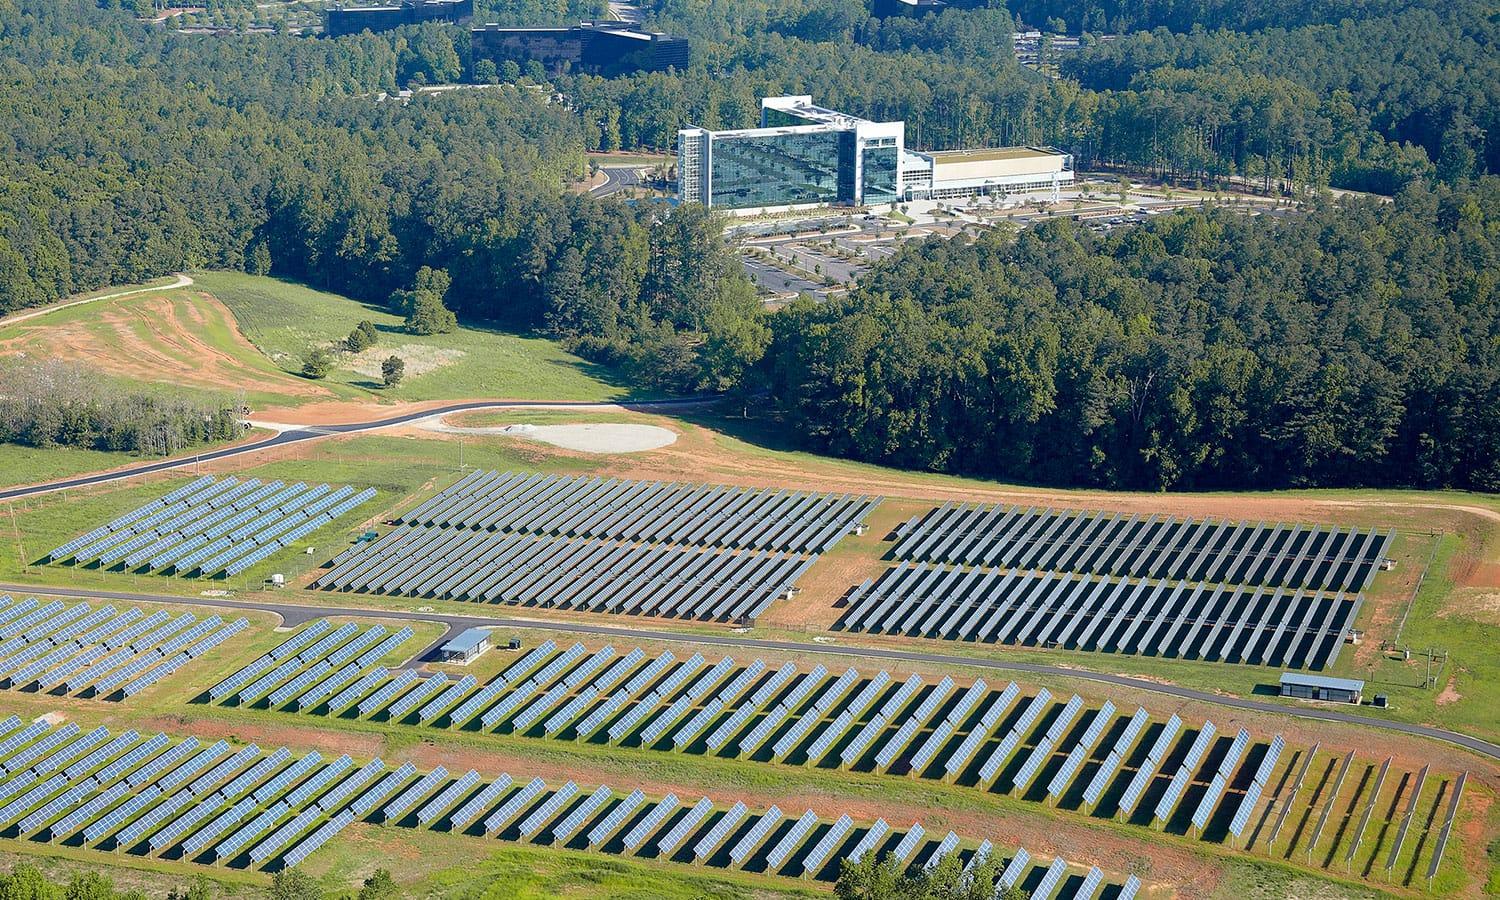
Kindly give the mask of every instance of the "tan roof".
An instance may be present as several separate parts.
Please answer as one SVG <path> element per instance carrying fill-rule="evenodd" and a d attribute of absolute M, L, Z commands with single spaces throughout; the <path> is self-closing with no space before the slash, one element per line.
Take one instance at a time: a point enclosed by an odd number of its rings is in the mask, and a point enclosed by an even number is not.
<path fill-rule="evenodd" d="M 925 154 L 940 162 L 981 162 L 1035 158 L 1050 158 L 1063 155 L 1056 151 L 1030 147 L 1001 147 L 996 148 L 964 150 L 930 151 Z"/>

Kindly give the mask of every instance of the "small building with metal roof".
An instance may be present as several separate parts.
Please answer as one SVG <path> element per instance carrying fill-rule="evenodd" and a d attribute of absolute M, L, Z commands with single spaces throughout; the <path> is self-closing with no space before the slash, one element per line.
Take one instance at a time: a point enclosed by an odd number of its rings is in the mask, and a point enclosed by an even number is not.
<path fill-rule="evenodd" d="M 1293 672 L 1284 672 L 1280 678 L 1280 696 L 1293 698 L 1357 704 L 1361 703 L 1365 682 L 1361 680 L 1349 679 Z"/>
<path fill-rule="evenodd" d="M 470 663 L 491 647 L 491 633 L 489 629 L 481 628 L 469 628 L 443 644 L 438 651 L 441 661 L 455 663 Z"/>

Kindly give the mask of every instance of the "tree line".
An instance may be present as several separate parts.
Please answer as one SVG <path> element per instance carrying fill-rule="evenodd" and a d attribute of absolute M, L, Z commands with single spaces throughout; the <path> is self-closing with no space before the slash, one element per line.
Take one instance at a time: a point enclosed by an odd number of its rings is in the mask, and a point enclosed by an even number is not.
<path fill-rule="evenodd" d="M 230 441 L 245 433 L 238 403 L 195 400 L 175 392 L 153 392 L 114 388 L 92 367 L 60 361 L 17 359 L 0 363 L 0 441 L 39 448 L 63 447 L 167 456 L 198 445 Z"/>
<path fill-rule="evenodd" d="M 1303 217 L 1252 216 L 1213 208 L 1179 212 L 1103 235 L 1064 219 L 1018 233 L 993 232 L 973 241 L 928 240 L 877 266 L 847 297 L 822 305 L 800 302 L 773 318 L 773 342 L 753 374 L 784 430 L 822 452 L 906 468 L 980 475 L 1014 481 L 1156 490 L 1394 485 L 1500 491 L 1500 178 L 1460 187 L 1413 185 L 1391 202 L 1324 199 Z"/>

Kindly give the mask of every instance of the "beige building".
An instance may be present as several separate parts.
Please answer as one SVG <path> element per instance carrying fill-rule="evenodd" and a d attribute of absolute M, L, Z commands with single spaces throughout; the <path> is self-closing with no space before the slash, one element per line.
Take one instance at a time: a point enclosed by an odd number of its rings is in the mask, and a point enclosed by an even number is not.
<path fill-rule="evenodd" d="M 908 152 L 903 160 L 902 173 L 903 193 L 907 199 L 951 199 L 988 194 L 1053 193 L 1074 182 L 1073 156 L 1052 148 L 1036 147 L 1006 147 L 970 150 Z"/>

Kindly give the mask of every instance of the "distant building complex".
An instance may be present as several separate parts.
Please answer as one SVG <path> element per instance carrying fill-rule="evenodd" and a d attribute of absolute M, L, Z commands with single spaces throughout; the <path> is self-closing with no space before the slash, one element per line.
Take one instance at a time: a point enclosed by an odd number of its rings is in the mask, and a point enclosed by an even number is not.
<path fill-rule="evenodd" d="M 679 130 L 678 153 L 679 200 L 729 210 L 791 209 L 838 205 L 875 206 L 916 199 L 953 199 L 987 194 L 1055 191 L 1074 180 L 1071 155 L 1049 148 L 1026 147 L 915 153 L 905 148 L 904 122 L 877 123 L 814 105 L 806 95 L 763 98 L 760 128 L 725 131 L 689 128 Z"/>
<path fill-rule="evenodd" d="M 586 23 L 567 28 L 505 28 L 491 23 L 471 29 L 471 45 L 475 59 L 507 60 L 522 64 L 534 60 L 553 70 L 567 69 L 610 76 L 640 71 L 664 71 L 669 68 L 686 69 L 692 59 L 687 39 L 649 31 L 624 23 Z"/>
<path fill-rule="evenodd" d="M 919 17 L 930 13 L 937 13 L 949 8 L 962 9 L 974 9 L 987 7 L 987 0 L 871 0 L 871 14 L 878 19 L 893 16 Z"/>
<path fill-rule="evenodd" d="M 470 20 L 473 14 L 473 0 L 414 0 L 390 5 L 331 7 L 325 11 L 324 35 L 331 37 L 355 34 L 365 31 L 377 32 L 389 30 L 405 25 L 412 25 L 427 22 L 460 23 Z"/>

